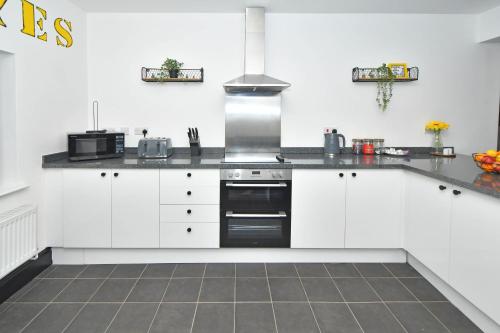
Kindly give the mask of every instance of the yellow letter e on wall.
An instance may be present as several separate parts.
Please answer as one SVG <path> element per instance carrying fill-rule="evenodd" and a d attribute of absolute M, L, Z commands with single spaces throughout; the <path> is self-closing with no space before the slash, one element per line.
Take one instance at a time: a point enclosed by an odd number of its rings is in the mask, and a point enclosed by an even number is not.
<path fill-rule="evenodd" d="M 1 11 L 7 1 L 8 0 L 0 0 L 0 11 Z M 0 15 L 0 26 L 6 27 L 6 25 L 2 19 Z"/>
<path fill-rule="evenodd" d="M 41 14 L 41 18 L 35 22 L 35 8 L 33 4 L 26 0 L 22 0 L 22 7 L 23 29 L 20 31 L 23 33 L 35 37 L 35 24 L 36 23 L 41 32 L 43 32 L 44 26 L 44 22 L 47 18 L 47 12 L 42 8 L 36 6 L 36 10 Z M 36 36 L 39 39 L 43 41 L 47 41 L 47 33 L 45 32 L 42 34 Z"/>

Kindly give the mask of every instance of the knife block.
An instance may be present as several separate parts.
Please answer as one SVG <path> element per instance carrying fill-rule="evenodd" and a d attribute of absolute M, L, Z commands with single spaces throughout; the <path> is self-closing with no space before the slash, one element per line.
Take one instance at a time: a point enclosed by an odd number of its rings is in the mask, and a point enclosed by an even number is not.
<path fill-rule="evenodd" d="M 199 141 L 197 142 L 190 142 L 190 146 L 191 156 L 201 156 L 201 146 Z"/>

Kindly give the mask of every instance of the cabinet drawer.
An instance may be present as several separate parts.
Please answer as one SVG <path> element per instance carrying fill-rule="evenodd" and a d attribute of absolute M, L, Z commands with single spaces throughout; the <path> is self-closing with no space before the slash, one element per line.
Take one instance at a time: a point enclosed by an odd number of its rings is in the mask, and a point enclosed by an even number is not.
<path fill-rule="evenodd" d="M 220 200 L 219 195 L 220 190 L 219 186 L 162 186 L 160 190 L 160 203 L 163 204 L 184 205 L 195 204 L 209 204 L 218 205 Z"/>
<path fill-rule="evenodd" d="M 174 223 L 185 222 L 193 223 L 194 222 L 212 222 L 219 223 L 219 205 L 160 205 L 160 222 Z"/>
<path fill-rule="evenodd" d="M 161 188 L 168 188 L 172 186 L 219 186 L 220 182 L 220 170 L 199 170 L 186 169 L 182 170 L 160 170 L 160 184 Z"/>
<path fill-rule="evenodd" d="M 160 248 L 219 248 L 219 223 L 160 223 Z"/>

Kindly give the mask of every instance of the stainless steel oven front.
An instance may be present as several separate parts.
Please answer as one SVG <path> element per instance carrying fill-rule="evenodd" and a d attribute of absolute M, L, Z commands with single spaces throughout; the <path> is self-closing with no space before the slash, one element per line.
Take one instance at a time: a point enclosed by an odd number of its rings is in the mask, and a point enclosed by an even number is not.
<path fill-rule="evenodd" d="M 220 243 L 221 247 L 275 247 L 290 248 L 291 217 L 291 201 L 292 169 L 222 169 L 221 174 L 221 204 Z"/>

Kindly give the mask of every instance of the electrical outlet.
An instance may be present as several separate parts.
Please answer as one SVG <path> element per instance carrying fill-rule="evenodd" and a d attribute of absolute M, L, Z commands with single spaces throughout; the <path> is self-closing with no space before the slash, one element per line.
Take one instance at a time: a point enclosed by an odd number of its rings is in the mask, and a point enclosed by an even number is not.
<path fill-rule="evenodd" d="M 137 135 L 141 135 L 141 136 L 143 135 L 143 131 L 145 130 L 149 132 L 149 129 L 146 127 L 136 127 L 134 130 L 134 134 Z"/>

